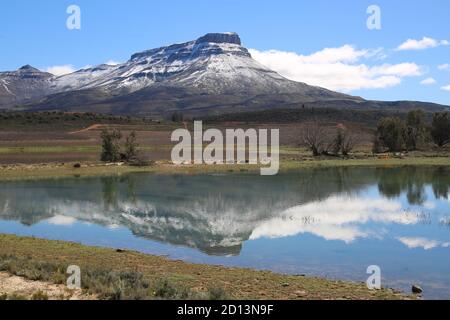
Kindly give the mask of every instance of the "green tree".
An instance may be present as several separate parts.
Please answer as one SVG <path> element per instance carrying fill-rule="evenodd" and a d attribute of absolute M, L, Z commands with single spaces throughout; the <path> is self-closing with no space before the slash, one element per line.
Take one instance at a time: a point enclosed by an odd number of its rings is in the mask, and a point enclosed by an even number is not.
<path fill-rule="evenodd" d="M 125 145 L 125 149 L 124 153 L 126 162 L 127 161 L 132 161 L 137 159 L 138 155 L 138 144 L 136 141 L 137 137 L 136 136 L 136 132 L 132 131 L 128 137 L 126 138 Z"/>
<path fill-rule="evenodd" d="M 101 161 L 106 162 L 115 162 L 119 161 L 121 157 L 120 154 L 120 140 L 122 136 L 120 131 L 116 130 L 109 131 L 108 129 L 104 129 L 101 134 L 102 144 L 102 148 Z"/>
<path fill-rule="evenodd" d="M 386 149 L 391 152 L 401 151 L 404 150 L 406 144 L 405 139 L 406 125 L 404 121 L 399 118 L 395 117 L 389 117 L 387 118 L 382 118 L 379 123 L 377 127 L 376 139 L 379 143 L 379 147 Z"/>
<path fill-rule="evenodd" d="M 426 116 L 423 110 L 417 109 L 409 112 L 407 116 L 406 126 L 405 137 L 406 146 L 408 150 L 413 151 L 417 150 L 419 146 L 425 143 L 427 137 L 427 133 Z"/>
<path fill-rule="evenodd" d="M 440 147 L 443 147 L 449 143 L 450 143 L 450 120 L 446 111 L 442 113 L 436 113 L 433 118 L 431 131 L 431 135 L 435 144 Z"/>
<path fill-rule="evenodd" d="M 178 112 L 174 112 L 171 117 L 172 122 L 183 122 L 184 120 L 184 116 L 183 114 Z"/>

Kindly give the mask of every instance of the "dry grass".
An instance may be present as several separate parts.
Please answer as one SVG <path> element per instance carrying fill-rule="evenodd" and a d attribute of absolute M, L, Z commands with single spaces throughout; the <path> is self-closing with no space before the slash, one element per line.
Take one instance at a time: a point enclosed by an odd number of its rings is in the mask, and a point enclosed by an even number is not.
<path fill-rule="evenodd" d="M 228 298 L 235 299 L 393 299 L 408 298 L 389 289 L 371 291 L 363 284 L 300 276 L 276 274 L 272 272 L 185 263 L 181 261 L 172 261 L 162 257 L 146 255 L 135 252 L 83 246 L 79 244 L 19 237 L 8 235 L 0 235 L 0 257 L 12 257 L 24 270 L 22 275 L 28 277 L 27 273 L 35 274 L 36 269 L 45 271 L 49 275 L 47 280 L 57 282 L 61 275 L 60 269 L 64 270 L 67 265 L 78 265 L 82 269 L 82 281 L 87 281 L 83 277 L 87 277 L 88 282 L 83 284 L 87 291 L 101 295 L 106 292 L 105 298 L 117 298 L 116 292 L 118 283 L 129 283 L 119 288 L 136 288 L 135 291 L 121 290 L 125 298 L 141 298 L 146 297 L 184 299 L 203 297 L 218 299 Z"/>

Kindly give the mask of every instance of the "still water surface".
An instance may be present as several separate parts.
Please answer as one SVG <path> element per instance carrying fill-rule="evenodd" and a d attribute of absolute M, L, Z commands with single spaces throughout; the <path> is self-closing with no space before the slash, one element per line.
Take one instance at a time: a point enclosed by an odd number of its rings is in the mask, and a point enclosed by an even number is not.
<path fill-rule="evenodd" d="M 384 286 L 396 288 L 409 292 L 412 284 L 417 283 L 423 286 L 426 298 L 450 298 L 450 168 L 335 168 L 311 170 L 269 177 L 247 174 L 232 175 L 162 176 L 146 174 L 133 174 L 121 177 L 9 182 L 0 183 L 0 233 L 4 233 L 80 242 L 84 244 L 123 248 L 194 262 L 268 269 L 279 272 L 329 277 L 335 279 L 362 281 L 367 280 L 366 268 L 371 265 L 381 266 Z"/>

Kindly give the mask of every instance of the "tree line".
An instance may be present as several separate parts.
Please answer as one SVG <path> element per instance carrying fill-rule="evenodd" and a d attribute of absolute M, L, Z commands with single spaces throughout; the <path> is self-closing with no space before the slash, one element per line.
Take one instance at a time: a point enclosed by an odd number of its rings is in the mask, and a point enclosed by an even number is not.
<path fill-rule="evenodd" d="M 379 120 L 376 129 L 373 144 L 373 153 L 415 151 L 420 149 L 424 149 L 433 144 L 440 148 L 442 148 L 450 144 L 450 119 L 447 112 L 435 113 L 431 122 L 427 121 L 427 114 L 422 110 L 419 109 L 410 111 L 405 119 L 398 117 L 384 117 Z M 301 133 L 301 144 L 312 152 L 314 156 L 326 155 L 343 156 L 348 156 L 360 141 L 360 138 L 358 134 L 343 126 L 331 128 L 317 122 L 315 122 L 305 125 Z"/>
<path fill-rule="evenodd" d="M 433 116 L 432 122 L 428 124 L 425 112 L 421 110 L 413 110 L 408 113 L 406 120 L 403 120 L 397 117 L 389 117 L 381 119 L 377 127 L 373 148 L 374 153 L 390 152 L 414 151 L 423 148 L 432 143 L 440 148 L 444 147 L 450 143 L 450 119 L 448 116 L 448 112 L 436 113 Z"/>

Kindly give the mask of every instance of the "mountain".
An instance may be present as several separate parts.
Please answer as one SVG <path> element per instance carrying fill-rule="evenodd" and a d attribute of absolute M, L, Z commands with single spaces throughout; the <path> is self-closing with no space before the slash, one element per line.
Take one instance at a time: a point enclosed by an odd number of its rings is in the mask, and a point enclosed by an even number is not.
<path fill-rule="evenodd" d="M 56 77 L 28 66 L 22 68 L 15 72 L 0 73 L 0 109 L 20 104 L 27 110 L 50 110 L 85 111 L 105 113 L 160 116 L 171 114 L 176 111 L 196 115 L 210 115 L 234 112 L 263 110 L 277 108 L 296 108 L 308 104 L 320 107 L 337 105 L 344 108 L 379 107 L 384 103 L 369 103 L 363 99 L 331 91 L 326 89 L 288 80 L 254 60 L 248 50 L 242 46 L 240 37 L 235 33 L 211 33 L 192 41 L 149 50 L 134 54 L 126 63 L 115 65 L 100 65 L 93 68 L 83 69 L 64 76 Z M 426 107 L 440 109 L 439 104 Z"/>
<path fill-rule="evenodd" d="M 54 77 L 52 74 L 40 71 L 28 65 L 27 65 L 14 72 L 0 72 L 0 108 L 26 102 L 38 98 L 42 97 L 42 92 L 47 92 L 49 87 L 53 81 Z"/>

